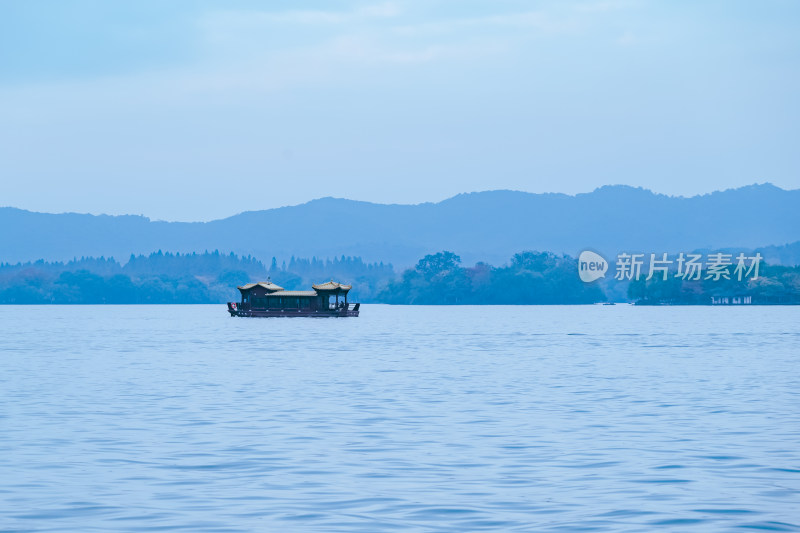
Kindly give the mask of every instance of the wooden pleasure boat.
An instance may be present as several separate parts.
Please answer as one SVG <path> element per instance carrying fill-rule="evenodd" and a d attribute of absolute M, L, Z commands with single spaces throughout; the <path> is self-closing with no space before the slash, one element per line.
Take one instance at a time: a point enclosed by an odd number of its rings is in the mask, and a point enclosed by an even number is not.
<path fill-rule="evenodd" d="M 359 313 L 360 303 L 348 303 L 347 295 L 352 286 L 331 281 L 317 285 L 312 285 L 313 291 L 288 291 L 268 280 L 264 282 L 252 283 L 237 287 L 241 294 L 241 302 L 228 302 L 227 307 L 231 317 L 357 317 Z"/>

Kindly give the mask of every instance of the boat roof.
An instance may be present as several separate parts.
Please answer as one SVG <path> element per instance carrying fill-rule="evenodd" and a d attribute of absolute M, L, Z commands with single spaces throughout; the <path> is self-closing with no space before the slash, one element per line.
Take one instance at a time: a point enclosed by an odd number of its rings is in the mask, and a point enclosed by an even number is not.
<path fill-rule="evenodd" d="M 332 280 L 321 284 L 311 285 L 316 290 L 341 290 L 346 292 L 350 290 L 352 286 L 348 285 L 341 284 Z"/>
<path fill-rule="evenodd" d="M 237 287 L 241 291 L 246 291 L 258 286 L 270 291 L 270 295 L 285 296 L 314 296 L 318 295 L 315 291 L 339 291 L 346 292 L 350 290 L 352 286 L 338 283 L 332 280 L 321 284 L 312 285 L 314 291 L 287 291 L 283 288 L 269 281 L 250 283 Z"/>
<path fill-rule="evenodd" d="M 283 287 L 278 286 L 270 281 L 264 282 L 249 283 L 242 286 L 236 287 L 240 290 L 247 290 L 251 289 L 256 286 L 260 286 L 268 290 L 275 291 L 284 291 Z"/>

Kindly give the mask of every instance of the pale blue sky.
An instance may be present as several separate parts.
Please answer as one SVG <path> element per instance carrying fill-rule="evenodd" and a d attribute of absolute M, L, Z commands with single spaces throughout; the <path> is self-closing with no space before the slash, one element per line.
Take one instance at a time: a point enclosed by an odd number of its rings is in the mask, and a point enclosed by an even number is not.
<path fill-rule="evenodd" d="M 649 1 L 645 0 L 523 1 L 418 0 L 377 2 L 135 1 L 0 1 L 0 204 L 49 212 L 134 213 L 169 220 L 204 220 L 331 196 L 390 203 L 436 201 L 460 192 L 502 188 L 539 192 L 585 192 L 603 184 L 624 183 L 670 194 L 691 195 L 768 180 L 784 188 L 800 188 L 800 3 L 794 0 L 734 1 Z"/>

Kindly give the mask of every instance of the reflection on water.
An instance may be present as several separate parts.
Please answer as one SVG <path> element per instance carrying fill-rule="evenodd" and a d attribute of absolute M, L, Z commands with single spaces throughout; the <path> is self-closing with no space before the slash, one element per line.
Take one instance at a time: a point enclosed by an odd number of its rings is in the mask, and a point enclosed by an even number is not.
<path fill-rule="evenodd" d="M 231 319 L 223 306 L 104 306 L 22 307 L 0 306 L 0 530 L 374 531 L 559 530 L 713 530 L 739 528 L 795 531 L 800 523 L 800 308 L 725 308 L 598 306 L 564 307 L 413 307 L 363 306 L 360 319 Z"/>

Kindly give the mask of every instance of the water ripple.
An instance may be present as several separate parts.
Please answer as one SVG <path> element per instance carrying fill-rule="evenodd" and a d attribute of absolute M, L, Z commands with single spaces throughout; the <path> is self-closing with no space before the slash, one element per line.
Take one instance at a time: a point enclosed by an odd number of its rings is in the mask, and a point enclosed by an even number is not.
<path fill-rule="evenodd" d="M 0 528 L 4 531 L 144 531 L 238 532 L 251 531 L 685 531 L 732 530 L 800 531 L 800 381 L 797 371 L 800 355 L 800 308 L 638 308 L 630 306 L 540 307 L 398 307 L 366 305 L 358 320 L 231 320 L 219 306 L 146 306 L 0 307 Z"/>

